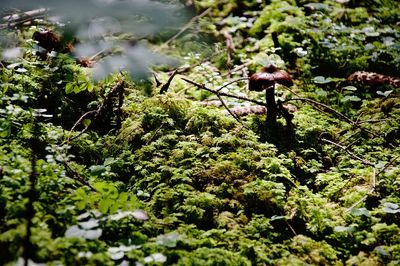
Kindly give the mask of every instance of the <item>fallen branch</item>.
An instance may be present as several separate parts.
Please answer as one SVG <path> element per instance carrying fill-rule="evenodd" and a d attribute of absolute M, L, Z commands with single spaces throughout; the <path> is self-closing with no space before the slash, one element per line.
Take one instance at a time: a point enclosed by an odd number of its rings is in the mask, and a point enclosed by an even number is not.
<path fill-rule="evenodd" d="M 359 156 L 351 152 L 345 147 L 332 141 L 322 138 L 321 139 L 321 140 L 328 143 L 340 148 L 349 154 L 350 156 L 364 164 L 372 167 L 373 172 L 372 177 L 372 187 L 368 193 L 368 194 L 364 196 L 350 207 L 345 210 L 345 212 L 349 212 L 350 211 L 362 202 L 367 198 L 369 194 L 373 193 L 375 191 L 376 187 L 377 178 L 376 165 L 370 162 L 366 159 Z"/>
<path fill-rule="evenodd" d="M 19 26 L 29 22 L 31 22 L 37 19 L 41 19 L 45 18 L 45 14 L 50 10 L 45 8 L 41 8 L 39 9 L 32 10 L 30 11 L 22 12 L 18 14 L 14 14 L 6 16 L 5 15 L 2 19 L 8 23 L 6 23 L 0 24 L 0 30 L 5 29 L 10 27 L 11 28 Z"/>
<path fill-rule="evenodd" d="M 369 192 L 369 194 L 373 193 L 375 191 L 376 185 L 377 176 L 382 173 L 385 169 L 396 161 L 400 156 L 398 156 L 389 161 L 377 174 L 376 171 L 376 167 L 373 168 L 373 184 L 372 188 Z M 368 196 L 368 194 L 367 194 L 355 203 L 349 208 L 346 209 L 346 212 L 350 211 L 352 209 L 365 200 Z"/>
<path fill-rule="evenodd" d="M 321 140 L 328 143 L 338 147 L 345 151 L 346 152 L 351 156 L 366 165 L 375 167 L 375 165 L 367 160 L 349 151 L 346 147 L 332 141 L 324 138 L 321 138 Z"/>
<path fill-rule="evenodd" d="M 124 81 L 120 80 L 111 90 L 107 96 L 105 98 L 103 102 L 96 110 L 92 110 L 87 112 L 81 116 L 73 126 L 69 132 L 67 140 L 63 143 L 68 143 L 72 140 L 76 139 L 77 138 L 87 131 L 92 123 L 98 119 L 103 113 L 106 108 L 111 102 L 112 97 L 116 95 L 117 95 L 119 99 L 119 103 L 118 108 L 120 108 L 122 104 L 121 98 L 123 93 L 119 91 L 123 89 Z M 74 137 L 70 137 L 71 134 L 74 129 L 79 125 L 80 125 L 85 118 L 92 115 L 94 115 L 93 122 L 88 125 L 81 131 L 76 135 Z M 117 113 L 118 116 L 121 115 L 119 110 Z M 117 121 L 121 120 L 119 119 L 121 118 L 117 117 Z"/>
<path fill-rule="evenodd" d="M 75 180 L 84 185 L 89 187 L 92 191 L 96 191 L 96 189 L 88 182 L 74 170 L 71 168 L 68 162 L 63 162 L 64 167 L 68 175 L 71 179 Z"/>
<path fill-rule="evenodd" d="M 358 82 L 364 84 L 370 85 L 371 86 L 375 86 L 390 85 L 397 88 L 400 88 L 400 78 L 380 74 L 372 72 L 361 71 L 357 71 L 350 75 L 347 79 L 349 81 L 354 82 Z"/>
<path fill-rule="evenodd" d="M 290 98 L 292 99 L 287 99 L 281 102 L 283 103 L 291 101 L 303 101 L 308 102 L 315 105 L 320 106 L 330 111 L 330 112 L 335 114 L 341 118 L 348 123 L 370 134 L 374 136 L 379 137 L 379 135 L 371 131 L 361 127 L 360 124 L 352 120 L 343 114 L 328 106 L 322 103 L 315 101 L 311 99 L 305 98 Z M 318 108 L 317 109 L 322 112 L 324 111 Z"/>
<path fill-rule="evenodd" d="M 224 88 L 230 85 L 239 81 L 246 80 L 248 80 L 247 76 L 246 78 L 239 78 L 229 82 L 225 84 L 216 90 L 218 91 L 218 92 L 222 90 Z"/>
<path fill-rule="evenodd" d="M 177 73 L 177 70 L 173 71 L 171 75 L 169 77 L 166 83 L 161 86 L 160 93 L 161 94 L 165 93 L 169 88 L 170 85 L 173 79 Z"/>
<path fill-rule="evenodd" d="M 243 69 L 252 64 L 251 60 L 250 62 L 243 63 L 243 64 L 236 67 L 226 73 L 222 75 L 221 76 L 221 77 L 230 76 L 231 74 Z"/>
<path fill-rule="evenodd" d="M 207 88 L 204 84 L 201 84 L 185 78 L 180 78 L 183 80 L 201 89 L 203 89 L 217 95 L 229 97 L 245 101 L 254 103 L 258 105 L 262 105 L 265 106 L 265 103 L 245 97 L 234 95 L 230 94 Z"/>
<path fill-rule="evenodd" d="M 226 110 L 231 116 L 235 118 L 235 120 L 241 124 L 246 128 L 247 128 L 242 122 L 238 116 L 230 110 L 230 109 L 225 103 L 222 98 L 218 93 L 217 96 L 222 104 Z"/>

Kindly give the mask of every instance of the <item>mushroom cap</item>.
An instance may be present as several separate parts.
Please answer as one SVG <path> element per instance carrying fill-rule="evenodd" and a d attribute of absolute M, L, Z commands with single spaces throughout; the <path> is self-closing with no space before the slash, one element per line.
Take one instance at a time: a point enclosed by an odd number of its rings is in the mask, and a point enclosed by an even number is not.
<path fill-rule="evenodd" d="M 261 91 L 266 89 L 271 86 L 277 83 L 288 87 L 292 86 L 293 82 L 290 76 L 286 71 L 278 69 L 277 67 L 272 64 L 268 64 L 268 65 L 262 68 L 261 71 L 254 74 L 250 77 L 249 82 L 249 90 L 257 91 Z"/>

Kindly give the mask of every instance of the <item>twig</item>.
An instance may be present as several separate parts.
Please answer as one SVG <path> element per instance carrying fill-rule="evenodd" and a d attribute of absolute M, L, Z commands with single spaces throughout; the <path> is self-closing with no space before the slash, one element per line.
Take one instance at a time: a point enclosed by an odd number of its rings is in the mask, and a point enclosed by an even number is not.
<path fill-rule="evenodd" d="M 358 160 L 364 164 L 372 167 L 373 171 L 372 178 L 372 187 L 368 193 L 350 207 L 345 210 L 345 212 L 348 212 L 362 202 L 368 197 L 368 195 L 374 192 L 376 188 L 377 178 L 376 165 L 363 158 L 359 157 L 361 156 L 356 155 L 348 150 L 347 147 L 345 147 L 332 141 L 322 138 L 320 139 L 323 141 L 329 143 L 338 147 L 345 151 L 354 158 Z"/>
<path fill-rule="evenodd" d="M 345 147 L 339 144 L 327 139 L 323 138 L 320 139 L 323 141 L 329 143 L 340 148 L 345 151 L 351 156 L 366 165 L 375 167 L 375 165 L 367 160 L 367 159 L 362 158 L 359 156 L 351 152 Z"/>
<path fill-rule="evenodd" d="M 248 80 L 247 76 L 246 78 L 239 78 L 229 82 L 225 84 L 216 90 L 217 91 L 219 92 L 220 91 L 224 88 L 234 83 L 244 80 Z"/>
<path fill-rule="evenodd" d="M 45 13 L 50 9 L 42 8 L 38 9 L 25 12 L 23 12 L 20 14 L 14 14 L 6 16 L 2 18 L 4 20 L 8 22 L 0 25 L 0 30 L 5 29 L 9 27 L 15 27 L 21 25 L 25 23 L 30 22 L 36 19 L 41 19 L 45 17 Z"/>
<path fill-rule="evenodd" d="M 400 154 L 399 156 L 397 156 L 390 161 L 381 169 L 376 174 L 376 168 L 374 165 L 373 172 L 373 179 L 372 188 L 369 192 L 369 193 L 373 193 L 375 191 L 377 179 L 377 176 L 382 173 L 385 169 L 393 163 L 399 158 L 400 158 Z M 368 194 L 367 194 L 355 203 L 350 207 L 345 210 L 345 212 L 347 212 L 349 211 L 365 200 L 368 196 Z"/>
<path fill-rule="evenodd" d="M 154 72 L 153 71 L 154 80 L 155 78 L 156 86 L 157 88 L 162 85 L 162 84 L 157 77 L 156 73 Z"/>
<path fill-rule="evenodd" d="M 120 80 L 111 90 L 104 100 L 102 104 L 95 110 L 93 110 L 89 111 L 82 115 L 74 125 L 69 132 L 67 140 L 63 143 L 68 143 L 72 140 L 76 139 L 77 138 L 87 131 L 91 124 L 99 118 L 104 111 L 105 109 L 111 101 L 111 99 L 114 95 L 118 93 L 119 99 L 121 96 L 120 91 L 123 87 L 124 83 L 124 80 Z M 85 118 L 90 115 L 93 115 L 94 113 L 94 117 L 92 122 L 76 135 L 74 137 L 70 137 L 70 136 L 72 132 L 83 120 Z"/>
<path fill-rule="evenodd" d="M 222 33 L 225 39 L 226 46 L 227 50 L 227 65 L 230 66 L 232 65 L 232 53 L 235 52 L 235 48 L 232 35 L 227 31 L 225 31 Z"/>
<path fill-rule="evenodd" d="M 88 182 L 74 170 L 73 170 L 69 164 L 69 163 L 64 161 L 63 163 L 64 167 L 68 173 L 70 178 L 77 181 L 82 184 L 88 186 L 92 191 L 96 191 L 96 189 Z"/>
<path fill-rule="evenodd" d="M 315 101 L 311 99 L 305 98 L 290 98 L 292 99 L 287 99 L 281 102 L 283 103 L 291 101 L 303 101 L 311 103 L 322 107 L 337 115 L 345 121 L 350 124 L 370 134 L 374 136 L 378 136 L 379 138 L 379 135 L 373 132 L 362 127 L 356 122 L 355 122 L 343 114 L 328 106 L 322 103 Z M 321 111 L 323 110 L 318 109 Z"/>
<path fill-rule="evenodd" d="M 118 90 L 118 101 L 117 112 L 117 116 L 116 127 L 118 131 L 121 127 L 122 123 L 122 114 L 123 116 L 122 108 L 124 100 L 124 93 L 123 89 L 119 89 L 121 90 Z"/>
<path fill-rule="evenodd" d="M 171 75 L 169 77 L 166 83 L 163 85 L 162 86 L 160 90 L 160 94 L 162 94 L 166 92 L 168 90 L 171 83 L 173 79 L 177 73 L 177 70 L 173 71 Z"/>
<path fill-rule="evenodd" d="M 97 110 L 92 110 L 90 111 L 89 111 L 83 114 L 77 121 L 70 130 L 70 134 L 79 124 L 81 124 L 84 119 L 88 116 L 93 114 L 96 113 Z"/>
<path fill-rule="evenodd" d="M 233 113 L 225 103 L 222 98 L 218 93 L 217 96 L 224 107 L 232 117 L 234 117 L 236 121 L 242 125 L 247 129 L 248 129 L 242 122 L 238 116 Z"/>
<path fill-rule="evenodd" d="M 162 46 L 168 46 L 170 42 L 171 42 L 181 35 L 184 32 L 189 28 L 190 28 L 195 21 L 207 15 L 211 10 L 211 8 L 208 8 L 199 15 L 198 15 L 194 17 L 177 33 L 163 44 Z"/>
<path fill-rule="evenodd" d="M 152 136 L 150 137 L 146 143 L 146 146 L 150 143 L 157 134 L 162 128 L 165 124 L 165 122 L 162 122 L 160 126 L 156 129 Z"/>
<path fill-rule="evenodd" d="M 367 120 L 364 120 L 355 122 L 358 124 L 367 123 L 375 123 L 384 122 L 389 120 L 391 119 L 371 119 Z"/>
<path fill-rule="evenodd" d="M 384 171 L 398 159 L 400 158 L 400 155 L 399 155 L 395 157 L 387 163 L 385 165 L 382 169 L 381 168 L 377 174 L 378 175 L 382 173 Z"/>
<path fill-rule="evenodd" d="M 242 122 L 239 117 L 234 114 L 225 103 L 222 98 L 221 96 L 225 96 L 239 99 L 247 101 L 255 102 L 259 104 L 260 104 L 259 102 L 243 97 L 233 95 L 221 92 L 219 91 L 223 88 L 227 86 L 232 83 L 239 81 L 239 80 L 235 80 L 231 82 L 228 84 L 226 84 L 217 90 L 213 90 L 205 87 L 205 85 L 194 82 L 185 78 L 181 78 L 185 81 L 200 88 L 216 94 L 221 103 L 231 116 L 246 128 L 246 127 Z M 262 102 L 261 105 L 266 105 Z M 243 79 L 239 79 L 242 80 L 245 78 L 241 78 Z"/>
<path fill-rule="evenodd" d="M 223 77 L 228 76 L 235 72 L 236 72 L 250 65 L 251 65 L 252 62 L 247 62 L 234 68 L 228 72 L 220 76 Z"/>
<path fill-rule="evenodd" d="M 173 70 L 166 72 L 169 76 L 170 75 L 175 71 L 178 73 L 176 74 L 181 74 L 193 69 L 194 68 L 206 62 L 211 60 L 217 53 L 218 52 L 213 52 L 213 53 L 202 60 L 191 65 L 186 66 L 182 67 L 179 67 Z"/>
<path fill-rule="evenodd" d="M 191 80 L 184 78 L 180 78 L 183 80 L 201 89 L 203 89 L 217 95 L 229 97 L 234 98 L 245 101 L 254 103 L 258 105 L 262 105 L 265 106 L 265 102 L 256 101 L 249 98 L 244 97 L 230 94 L 222 92 L 217 91 L 212 89 L 207 88 L 204 84 L 200 84 Z"/>
<path fill-rule="evenodd" d="M 350 211 L 366 199 L 367 199 L 368 195 L 374 192 L 376 187 L 376 168 L 374 165 L 373 170 L 372 183 L 372 187 L 370 191 L 359 200 L 351 206 L 345 210 L 345 212 L 349 212 Z"/>

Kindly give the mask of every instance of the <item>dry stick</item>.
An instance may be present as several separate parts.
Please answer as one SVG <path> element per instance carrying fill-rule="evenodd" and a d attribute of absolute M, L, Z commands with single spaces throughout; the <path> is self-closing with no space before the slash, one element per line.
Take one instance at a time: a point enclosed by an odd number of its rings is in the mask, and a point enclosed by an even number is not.
<path fill-rule="evenodd" d="M 118 92 L 123 88 L 124 80 L 120 80 L 111 90 L 104 100 L 102 104 L 97 108 L 99 109 L 89 111 L 82 115 L 74 125 L 69 132 L 67 140 L 63 143 L 68 143 L 72 140 L 76 139 L 77 138 L 87 131 L 91 124 L 87 126 L 80 132 L 75 136 L 74 137 L 70 137 L 71 134 L 74 129 L 82 122 L 84 118 L 90 115 L 94 114 L 93 122 L 94 121 L 99 117 L 111 100 L 111 97 Z"/>
<path fill-rule="evenodd" d="M 123 115 L 122 109 L 124 98 L 124 91 L 121 89 L 119 89 L 118 92 L 118 98 L 117 115 L 116 128 L 119 130 L 121 128 L 122 122 L 122 113 Z"/>
<path fill-rule="evenodd" d="M 344 150 L 345 151 L 354 158 L 362 162 L 363 164 L 368 165 L 374 167 L 375 167 L 375 165 L 367 160 L 349 151 L 346 147 L 332 141 L 324 138 L 321 138 L 322 141 L 329 143 L 338 147 Z"/>
<path fill-rule="evenodd" d="M 282 103 L 284 103 L 290 101 L 304 101 L 309 102 L 315 105 L 317 105 L 329 110 L 329 111 L 334 113 L 350 124 L 370 134 L 374 136 L 380 136 L 371 131 L 361 127 L 361 126 L 346 116 L 332 108 L 322 103 L 306 98 L 292 98 L 282 101 Z M 318 109 L 321 111 L 323 110 Z"/>
<path fill-rule="evenodd" d="M 364 196 L 350 207 L 345 210 L 345 212 L 349 212 L 350 211 L 354 208 L 359 204 L 365 200 L 367 199 L 368 195 L 368 194 Z M 373 186 L 369 192 L 368 192 L 369 194 L 374 192 L 376 183 L 376 169 L 374 166 L 373 171 Z"/>
<path fill-rule="evenodd" d="M 77 181 L 82 184 L 88 186 L 92 191 L 96 191 L 97 190 L 93 187 L 92 187 L 90 183 L 88 182 L 74 170 L 73 170 L 69 164 L 69 163 L 64 161 L 63 163 L 66 170 L 68 172 L 71 174 L 70 178 Z"/>
<path fill-rule="evenodd" d="M 222 98 L 218 93 L 217 96 L 224 107 L 228 112 L 230 115 L 234 117 L 237 122 L 238 122 L 247 129 L 248 129 L 242 122 L 238 116 L 233 113 L 225 103 Z"/>
<path fill-rule="evenodd" d="M 371 119 L 369 120 L 364 120 L 355 122 L 358 124 L 367 123 L 376 123 L 388 121 L 391 119 Z"/>
<path fill-rule="evenodd" d="M 161 124 L 158 128 L 157 128 L 153 134 L 146 143 L 146 146 L 150 143 L 157 134 L 162 128 L 165 124 L 164 122 L 162 123 Z"/>
<path fill-rule="evenodd" d="M 247 62 L 243 64 L 238 66 L 226 73 L 220 76 L 223 77 L 228 76 L 235 72 L 236 72 L 252 64 L 252 62 Z"/>
<path fill-rule="evenodd" d="M 36 19 L 41 19 L 45 17 L 45 13 L 50 9 L 42 8 L 38 9 L 25 12 L 23 12 L 20 14 L 14 14 L 6 16 L 2 18 L 4 20 L 8 22 L 0 25 L 0 29 L 4 29 L 10 27 L 15 27 L 24 23 L 32 21 Z"/>
<path fill-rule="evenodd" d="M 260 105 L 265 106 L 265 103 L 263 102 L 258 101 L 254 100 L 244 97 L 230 94 L 222 92 L 217 91 L 212 89 L 207 88 L 204 84 L 200 84 L 191 80 L 184 78 L 180 78 L 183 80 L 201 89 L 203 89 L 217 95 L 229 97 L 234 98 L 245 101 L 254 103 Z"/>
<path fill-rule="evenodd" d="M 191 19 L 181 30 L 168 40 L 161 46 L 168 46 L 170 42 L 171 42 L 181 35 L 184 32 L 191 27 L 194 22 L 199 19 L 203 17 L 208 14 L 211 10 L 211 8 L 208 8 L 199 15 L 196 16 Z"/>
<path fill-rule="evenodd" d="M 212 54 L 208 56 L 204 59 L 191 65 L 182 67 L 179 67 L 173 70 L 171 70 L 167 72 L 166 73 L 170 75 L 175 71 L 177 71 L 177 74 L 181 74 L 193 69 L 194 68 L 210 60 L 217 54 L 217 52 L 213 52 Z"/>
<path fill-rule="evenodd" d="M 69 134 L 71 134 L 72 131 L 88 116 L 94 113 L 96 113 L 97 110 L 93 110 L 89 111 L 82 115 L 73 126 L 70 130 Z"/>
<path fill-rule="evenodd" d="M 160 94 L 162 94 L 166 92 L 168 90 L 173 79 L 177 73 L 177 70 L 173 71 L 172 73 L 165 84 L 163 85 L 162 86 L 160 90 Z"/>
<path fill-rule="evenodd" d="M 380 174 L 385 170 L 391 165 L 398 159 L 400 158 L 400 155 L 399 155 L 395 157 L 387 163 L 385 165 L 382 169 L 381 168 L 377 174 L 378 175 Z"/>
<path fill-rule="evenodd" d="M 240 96 L 236 96 L 225 93 L 220 92 L 221 89 L 225 86 L 230 85 L 228 84 L 227 84 L 217 90 L 213 90 L 205 87 L 205 85 L 197 83 L 193 81 L 183 78 L 181 78 L 185 81 L 202 89 L 204 89 L 217 95 L 218 98 L 224 107 L 228 112 L 231 116 L 232 116 L 242 125 L 246 128 L 247 128 L 241 121 L 239 117 L 234 114 L 225 103 L 222 98 L 221 95 L 224 96 L 236 98 L 237 98 Z M 243 98 L 245 97 L 240 97 L 242 100 L 246 100 L 250 101 L 252 99 Z M 239 80 L 236 80 L 232 82 L 231 83 L 239 81 Z M 242 79 L 244 78 L 240 79 L 240 80 L 244 80 Z M 263 102 L 262 105 L 264 105 Z"/>
<path fill-rule="evenodd" d="M 350 207 L 345 210 L 345 212 L 348 212 L 362 202 L 368 197 L 368 194 L 373 193 L 375 191 L 376 185 L 376 175 L 377 177 L 376 169 L 376 165 L 363 158 L 362 158 L 355 154 L 351 152 L 345 147 L 332 141 L 322 138 L 320 139 L 323 141 L 329 143 L 338 147 L 347 152 L 349 155 L 358 160 L 364 164 L 372 167 L 373 171 L 372 180 L 372 187 L 370 191 L 369 191 L 367 195 L 364 196 Z"/>
<path fill-rule="evenodd" d="M 285 219 L 285 223 L 286 223 L 290 230 L 294 235 L 295 236 L 297 236 L 297 234 L 293 227 L 291 226 L 289 222 Z M 283 216 L 283 213 L 281 213 L 281 216 Z"/>
<path fill-rule="evenodd" d="M 239 78 L 237 79 L 236 79 L 232 81 L 227 83 L 221 87 L 216 90 L 217 91 L 219 92 L 220 91 L 224 88 L 230 85 L 239 81 L 246 80 L 250 79 L 248 78 Z"/>
<path fill-rule="evenodd" d="M 50 10 L 45 8 L 44 8 L 40 8 L 38 9 L 32 10 L 20 13 L 21 14 L 14 14 L 5 16 L 1 19 L 11 22 L 16 22 L 21 20 L 28 16 L 33 16 L 40 15 L 45 13 Z"/>

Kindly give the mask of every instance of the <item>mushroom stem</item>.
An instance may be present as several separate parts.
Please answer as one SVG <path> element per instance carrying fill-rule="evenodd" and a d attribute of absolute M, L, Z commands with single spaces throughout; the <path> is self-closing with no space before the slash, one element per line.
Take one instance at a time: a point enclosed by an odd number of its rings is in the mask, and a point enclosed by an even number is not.
<path fill-rule="evenodd" d="M 278 111 L 278 107 L 275 100 L 275 84 L 273 84 L 273 85 L 267 88 L 266 91 L 266 102 L 267 114 L 266 121 L 267 125 L 276 124 Z"/>

